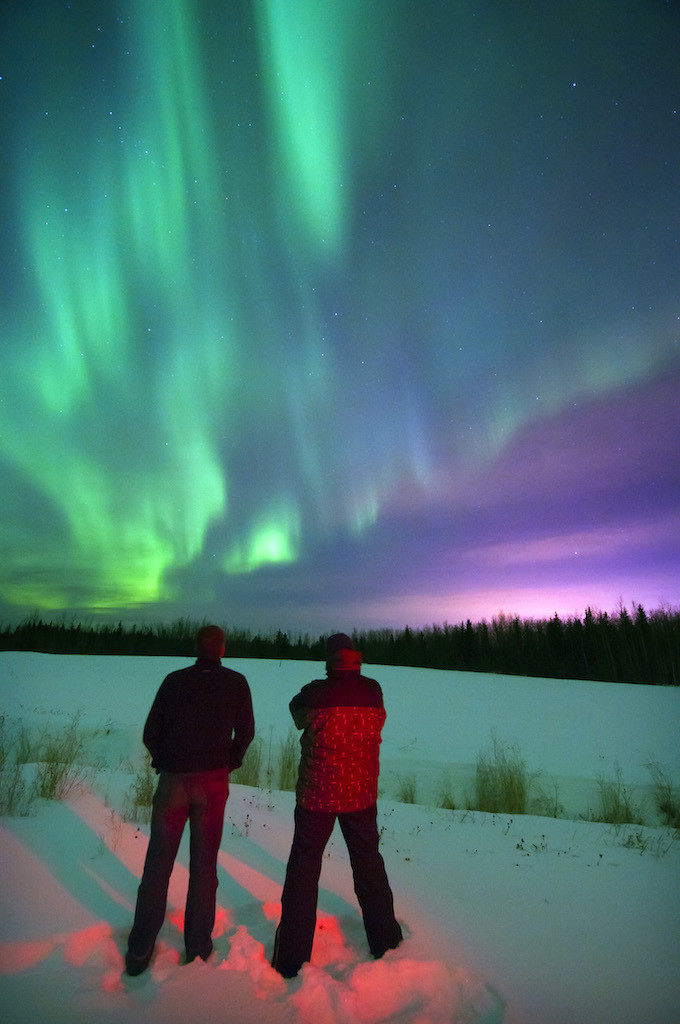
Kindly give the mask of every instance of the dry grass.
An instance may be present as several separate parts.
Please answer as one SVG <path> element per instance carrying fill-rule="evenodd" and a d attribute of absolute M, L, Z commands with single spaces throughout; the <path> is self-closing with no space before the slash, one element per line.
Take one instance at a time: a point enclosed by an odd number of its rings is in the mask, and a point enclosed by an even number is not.
<path fill-rule="evenodd" d="M 298 769 L 300 754 L 299 733 L 292 725 L 285 740 L 279 742 L 278 759 L 275 764 L 275 769 L 273 775 L 276 789 L 286 791 L 294 791 L 297 785 Z"/>
<path fill-rule="evenodd" d="M 591 820 L 616 825 L 628 824 L 643 825 L 644 822 L 640 807 L 633 800 L 630 788 L 623 783 L 621 768 L 617 765 L 615 769 L 615 777 L 612 781 L 601 776 L 597 780 L 599 803 L 588 815 Z"/>
<path fill-rule="evenodd" d="M 517 745 L 508 746 L 494 734 L 492 738 L 492 749 L 490 754 L 481 754 L 477 760 L 473 796 L 468 809 L 495 813 L 526 814 L 531 780 Z"/>
<path fill-rule="evenodd" d="M 397 787 L 396 798 L 399 802 L 404 803 L 413 804 L 417 803 L 417 782 L 415 774 L 411 774 L 406 776 L 399 776 L 397 782 Z"/>
<path fill-rule="evenodd" d="M 246 752 L 241 766 L 230 773 L 230 780 L 237 784 L 254 787 L 258 787 L 261 779 L 263 754 L 263 746 L 260 738 L 256 737 L 251 743 Z"/>
<path fill-rule="evenodd" d="M 125 805 L 124 816 L 127 821 L 149 823 L 151 819 L 153 799 L 156 787 L 156 773 L 152 767 L 150 754 L 147 752 L 140 767 L 134 777 L 125 797 Z"/>
<path fill-rule="evenodd" d="M 673 784 L 666 770 L 656 761 L 650 760 L 646 765 L 652 779 L 655 803 L 664 824 L 677 830 L 680 826 L 680 794 L 678 790 Z"/>

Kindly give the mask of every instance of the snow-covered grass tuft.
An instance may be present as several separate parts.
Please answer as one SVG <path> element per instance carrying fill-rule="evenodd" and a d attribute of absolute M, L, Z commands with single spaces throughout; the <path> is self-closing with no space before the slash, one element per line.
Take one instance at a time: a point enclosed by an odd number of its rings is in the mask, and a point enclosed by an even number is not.
<path fill-rule="evenodd" d="M 37 735 L 20 721 L 6 724 L 4 718 L 0 727 L 0 813 L 23 817 L 34 810 L 38 800 L 64 799 L 76 788 L 92 780 L 103 765 L 86 758 L 86 747 L 79 725 L 80 713 L 76 712 L 65 728 L 56 725 L 44 727 Z"/>
<path fill-rule="evenodd" d="M 667 771 L 658 761 L 650 760 L 646 765 L 653 782 L 655 804 L 661 816 L 664 825 L 680 830 L 680 791 L 673 783 Z"/>
<path fill-rule="evenodd" d="M 492 737 L 492 750 L 490 754 L 481 754 L 477 762 L 473 796 L 467 808 L 493 813 L 527 814 L 531 779 L 517 744 L 508 745 L 494 733 Z"/>
<path fill-rule="evenodd" d="M 21 765 L 15 762 L 5 762 L 0 774 L 0 815 L 23 816 L 27 815 L 30 811 L 34 795 L 32 789 L 27 785 Z"/>
<path fill-rule="evenodd" d="M 396 798 L 400 803 L 417 804 L 417 780 L 415 774 L 412 773 L 405 776 L 399 776 L 397 781 Z"/>
<path fill-rule="evenodd" d="M 257 788 L 260 784 L 262 771 L 263 745 L 261 738 L 256 736 L 246 752 L 242 765 L 230 774 L 230 781 L 238 784 Z"/>
<path fill-rule="evenodd" d="M 87 768 L 84 763 L 85 745 L 83 737 L 79 729 L 80 713 L 76 712 L 64 731 L 46 731 L 40 742 L 36 769 L 35 784 L 36 796 L 46 799 L 63 799 L 77 786 L 86 780 Z"/>
<path fill-rule="evenodd" d="M 617 825 L 628 823 L 638 825 L 644 824 L 641 808 L 633 798 L 631 788 L 623 782 L 621 766 L 617 764 L 615 768 L 615 779 L 610 779 L 600 776 L 597 781 L 599 801 L 590 816 L 592 820 Z"/>
<path fill-rule="evenodd" d="M 150 823 L 151 819 L 153 797 L 155 792 L 157 777 L 155 771 L 152 766 L 150 753 L 146 752 L 143 756 L 141 765 L 135 775 L 125 796 L 124 818 L 132 822 Z"/>
<path fill-rule="evenodd" d="M 270 777 L 273 788 L 282 791 L 291 792 L 295 790 L 297 782 L 297 776 L 300 753 L 299 732 L 291 725 L 285 738 L 279 742 L 278 747 Z"/>
<path fill-rule="evenodd" d="M 437 802 L 438 807 L 445 810 L 456 810 L 456 799 L 453 785 L 450 773 L 447 771 L 443 771 Z"/>

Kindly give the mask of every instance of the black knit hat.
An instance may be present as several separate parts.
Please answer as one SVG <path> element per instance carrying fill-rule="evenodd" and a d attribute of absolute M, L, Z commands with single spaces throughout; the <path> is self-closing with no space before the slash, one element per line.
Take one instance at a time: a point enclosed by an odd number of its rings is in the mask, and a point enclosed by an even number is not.
<path fill-rule="evenodd" d="M 197 644 L 197 649 L 199 657 L 215 660 L 219 660 L 223 655 L 225 650 L 225 635 L 223 630 L 217 625 L 205 625 L 198 631 L 196 640 Z"/>
<path fill-rule="evenodd" d="M 354 644 L 350 637 L 343 633 L 337 633 L 330 636 L 326 641 L 326 654 L 327 658 L 335 654 L 342 649 L 355 650 Z"/>

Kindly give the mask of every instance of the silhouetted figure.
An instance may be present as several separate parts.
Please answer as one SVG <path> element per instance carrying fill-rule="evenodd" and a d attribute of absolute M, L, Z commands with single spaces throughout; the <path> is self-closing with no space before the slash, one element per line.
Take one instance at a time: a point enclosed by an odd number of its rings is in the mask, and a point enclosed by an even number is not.
<path fill-rule="evenodd" d="M 211 953 L 217 889 L 216 862 L 222 835 L 225 807 L 229 789 L 229 772 L 239 767 L 255 732 L 250 688 L 244 676 L 221 665 L 226 639 L 219 626 L 204 626 L 197 634 L 197 661 L 193 665 L 169 674 L 160 686 L 144 727 L 143 739 L 160 778 L 154 796 L 149 843 L 126 958 L 127 974 L 138 975 L 148 967 L 165 914 L 169 880 L 187 819 L 190 826 L 190 874 L 185 914 L 184 935 L 187 963 L 200 956 L 205 961 Z"/>
<path fill-rule="evenodd" d="M 376 806 L 379 769 L 379 748 L 385 715 L 381 685 L 361 674 L 361 656 L 348 636 L 336 633 L 326 641 L 326 679 L 309 682 L 289 704 L 296 726 L 302 730 L 294 836 L 283 889 L 281 918 L 276 935 L 272 966 L 286 978 L 294 977 L 311 956 L 316 919 L 318 886 L 323 854 L 337 818 L 348 848 L 357 898 L 361 907 L 369 948 L 376 959 L 402 942 L 402 931 L 394 915 L 393 898 L 379 849 Z"/>

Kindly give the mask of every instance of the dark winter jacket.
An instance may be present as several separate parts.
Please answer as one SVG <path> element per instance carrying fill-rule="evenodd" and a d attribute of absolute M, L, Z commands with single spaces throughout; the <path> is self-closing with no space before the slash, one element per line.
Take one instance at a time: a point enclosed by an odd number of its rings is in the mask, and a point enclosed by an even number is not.
<path fill-rule="evenodd" d="M 161 684 L 145 724 L 143 740 L 151 754 L 153 766 L 159 771 L 176 772 L 199 772 L 225 768 L 230 771 L 239 767 L 254 735 L 254 722 L 250 689 L 244 675 L 225 667 L 220 662 L 198 659 L 195 664 L 169 674 Z"/>
<path fill-rule="evenodd" d="M 307 810 L 345 812 L 365 809 L 377 801 L 381 731 L 386 717 L 381 687 L 375 680 L 365 677 L 357 670 L 331 669 L 327 679 L 316 680 L 306 685 L 289 705 L 296 727 L 303 729 L 296 801 Z"/>

